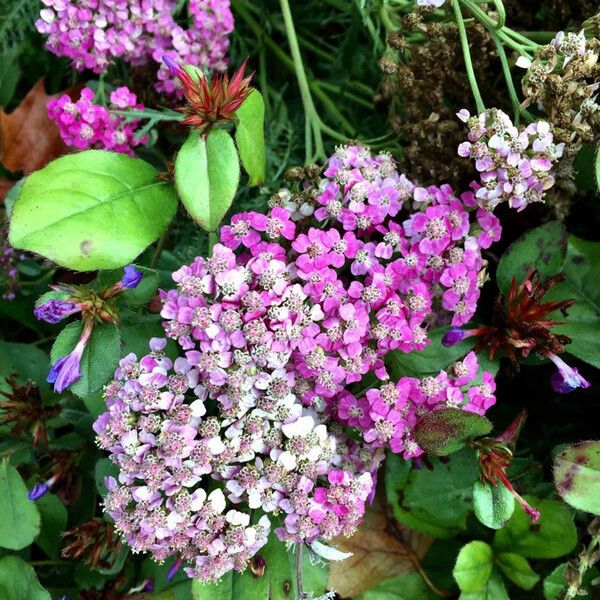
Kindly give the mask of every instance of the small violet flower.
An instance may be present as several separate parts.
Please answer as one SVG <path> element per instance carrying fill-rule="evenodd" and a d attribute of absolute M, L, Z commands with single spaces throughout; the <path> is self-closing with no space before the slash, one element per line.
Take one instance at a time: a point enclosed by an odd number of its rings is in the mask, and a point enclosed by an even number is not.
<path fill-rule="evenodd" d="M 35 307 L 34 312 L 35 317 L 39 320 L 42 320 L 52 324 L 56 324 L 64 318 L 81 310 L 82 309 L 81 305 L 75 303 L 68 299 L 51 299 Z"/>
<path fill-rule="evenodd" d="M 81 377 L 80 368 L 80 363 L 82 355 L 91 334 L 92 328 L 91 324 L 86 323 L 81 338 L 75 347 L 72 352 L 63 357 L 56 360 L 52 365 L 47 380 L 49 383 L 53 383 L 55 392 L 61 393 Z"/>
<path fill-rule="evenodd" d="M 580 387 L 585 389 L 590 387 L 590 383 L 579 374 L 576 368 L 571 367 L 555 354 L 549 352 L 548 357 L 559 369 L 551 375 L 551 385 L 556 392 L 564 394 L 569 393 Z"/>
<path fill-rule="evenodd" d="M 28 492 L 28 498 L 31 502 L 37 500 L 46 494 L 54 484 L 56 480 L 56 476 L 53 476 L 45 482 L 40 484 L 35 484 L 33 488 Z"/>
<path fill-rule="evenodd" d="M 141 280 L 143 276 L 143 274 L 140 270 L 136 269 L 134 265 L 129 265 L 124 268 L 124 274 L 120 281 L 120 283 L 124 288 L 128 289 L 132 289 L 137 287 Z"/>

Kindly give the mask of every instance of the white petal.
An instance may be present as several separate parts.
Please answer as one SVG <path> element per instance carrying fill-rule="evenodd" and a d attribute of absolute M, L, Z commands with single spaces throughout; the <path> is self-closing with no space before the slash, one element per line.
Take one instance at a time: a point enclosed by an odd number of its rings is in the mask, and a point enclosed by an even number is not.
<path fill-rule="evenodd" d="M 310 546 L 313 551 L 318 555 L 328 560 L 333 561 L 339 561 L 344 560 L 352 556 L 354 554 L 351 552 L 343 552 L 334 547 L 326 545 L 318 541 L 314 541 Z"/>

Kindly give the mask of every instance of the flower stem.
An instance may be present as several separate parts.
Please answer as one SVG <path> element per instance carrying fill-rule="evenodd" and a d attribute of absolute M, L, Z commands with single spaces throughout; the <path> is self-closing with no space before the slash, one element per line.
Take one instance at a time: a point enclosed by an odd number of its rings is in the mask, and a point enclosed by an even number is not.
<path fill-rule="evenodd" d="M 303 583 L 302 574 L 303 576 L 302 569 L 303 545 L 299 543 L 296 546 L 296 571 L 297 593 L 297 600 L 304 600 Z"/>
<path fill-rule="evenodd" d="M 520 103 L 515 88 L 507 57 L 502 43 L 497 36 L 493 35 L 493 39 L 500 59 L 504 76 L 508 90 L 515 117 L 515 125 L 518 125 L 521 112 Z"/>
<path fill-rule="evenodd" d="M 463 53 L 468 80 L 472 91 L 478 113 L 485 111 L 485 106 L 482 99 L 476 79 L 473 67 L 464 20 L 462 14 L 459 0 L 452 0 L 452 6 L 454 10 L 456 20 Z"/>
<path fill-rule="evenodd" d="M 309 133 L 305 134 L 307 137 L 312 134 L 315 146 L 315 155 L 319 158 L 325 159 L 325 154 L 320 125 L 320 119 L 316 110 L 309 86 L 301 54 L 293 20 L 288 0 L 280 0 L 280 4 L 283 16 L 287 38 L 291 53 L 297 80 L 300 90 L 301 97 L 306 119 L 305 127 Z M 306 163 L 311 162 L 312 157 L 307 146 L 306 153 Z"/>
<path fill-rule="evenodd" d="M 212 256 L 213 249 L 215 245 L 219 242 L 219 236 L 217 231 L 209 231 L 208 234 L 208 256 Z"/>

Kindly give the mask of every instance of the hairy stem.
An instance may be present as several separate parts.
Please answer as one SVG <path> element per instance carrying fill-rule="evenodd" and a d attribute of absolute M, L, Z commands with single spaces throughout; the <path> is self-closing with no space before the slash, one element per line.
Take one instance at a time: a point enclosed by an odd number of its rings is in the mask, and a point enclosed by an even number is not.
<path fill-rule="evenodd" d="M 296 546 L 296 571 L 297 593 L 297 600 L 304 600 L 303 584 L 302 575 L 302 568 L 303 546 L 299 542 Z"/>

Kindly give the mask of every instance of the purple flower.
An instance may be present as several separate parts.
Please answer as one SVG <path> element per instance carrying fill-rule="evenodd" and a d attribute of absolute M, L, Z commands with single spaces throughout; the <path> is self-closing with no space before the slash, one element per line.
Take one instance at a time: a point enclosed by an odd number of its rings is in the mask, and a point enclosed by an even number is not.
<path fill-rule="evenodd" d="M 181 567 L 183 563 L 183 561 L 180 557 L 175 560 L 175 561 L 171 567 L 170 567 L 166 576 L 166 579 L 170 581 Z"/>
<path fill-rule="evenodd" d="M 34 501 L 40 498 L 46 494 L 50 489 L 55 482 L 57 476 L 53 476 L 43 483 L 35 484 L 33 488 L 28 492 L 28 498 L 30 501 Z"/>
<path fill-rule="evenodd" d="M 56 360 L 52 365 L 47 380 L 50 383 L 54 383 L 54 389 L 56 393 L 61 393 L 81 377 L 80 368 L 80 363 L 82 355 L 91 334 L 92 328 L 91 324 L 86 323 L 80 339 L 72 352 L 61 358 Z"/>
<path fill-rule="evenodd" d="M 143 276 L 143 273 L 137 269 L 136 269 L 134 265 L 129 265 L 124 268 L 124 274 L 120 281 L 121 285 L 125 288 L 130 289 L 136 288 L 140 282 Z"/>
<path fill-rule="evenodd" d="M 81 306 L 74 303 L 69 300 L 52 299 L 34 307 L 34 316 L 39 320 L 43 320 L 54 325 L 64 318 L 81 310 Z"/>
<path fill-rule="evenodd" d="M 580 387 L 586 389 L 590 387 L 590 383 L 579 374 L 576 368 L 571 367 L 555 354 L 551 353 L 547 356 L 557 366 L 558 370 L 551 375 L 551 385 L 556 392 L 564 394 L 569 393 Z"/>
<path fill-rule="evenodd" d="M 449 348 L 461 342 L 465 335 L 463 330 L 459 328 L 451 328 L 443 335 L 442 340 L 442 344 L 445 348 Z"/>

